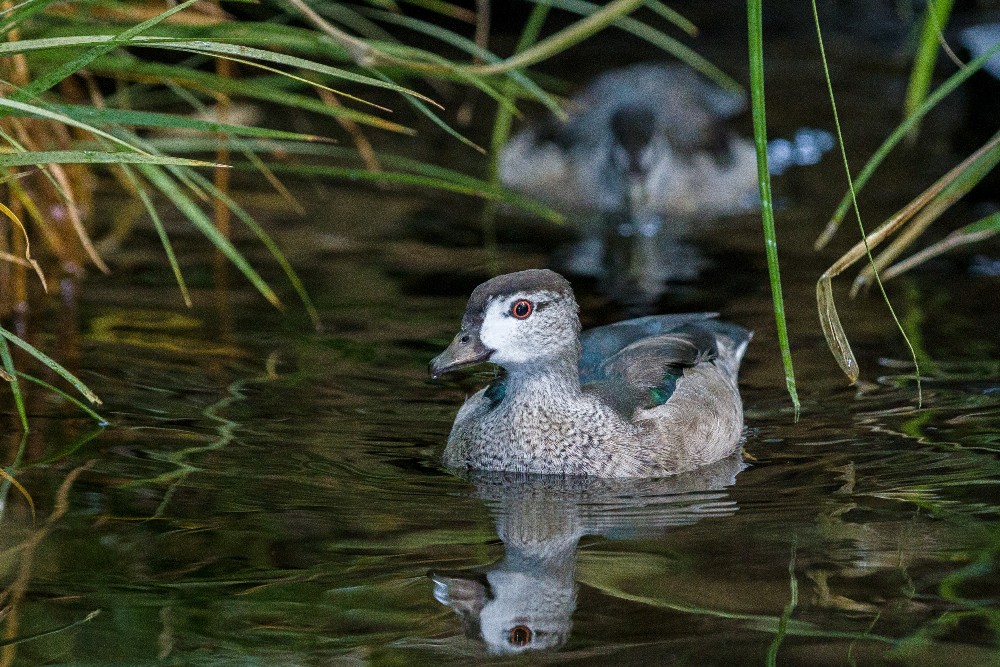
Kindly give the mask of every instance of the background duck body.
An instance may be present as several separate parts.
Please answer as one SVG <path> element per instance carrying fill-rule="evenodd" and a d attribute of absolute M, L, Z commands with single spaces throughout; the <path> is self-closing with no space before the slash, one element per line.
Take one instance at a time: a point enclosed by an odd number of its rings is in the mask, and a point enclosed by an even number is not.
<path fill-rule="evenodd" d="M 639 218 L 653 214 L 673 216 L 700 217 L 737 212 L 748 208 L 756 186 L 756 159 L 752 142 L 729 131 L 724 122 L 744 110 L 746 102 L 743 94 L 721 89 L 682 65 L 655 63 L 630 66 L 605 72 L 571 100 L 565 123 L 552 117 L 515 135 L 502 151 L 499 174 L 505 185 L 569 212 L 626 213 Z"/>
<path fill-rule="evenodd" d="M 483 348 L 474 354 L 476 362 L 490 360 L 503 366 L 507 374 L 467 399 L 456 417 L 443 457 L 449 467 L 624 478 L 668 475 L 696 468 L 729 456 L 739 449 L 743 426 L 742 404 L 737 387 L 738 366 L 752 334 L 741 327 L 716 321 L 713 314 L 666 315 L 641 318 L 590 330 L 580 337 L 575 301 L 566 281 L 553 272 L 539 270 L 499 277 L 477 287 L 456 340 L 431 366 L 439 370 L 474 363 L 455 359 L 460 347 Z M 508 323 L 502 317 L 522 302 L 536 304 L 538 320 Z M 553 276 L 565 283 L 556 290 L 536 288 L 540 279 L 556 285 Z M 497 337 L 496 328 L 507 327 L 507 337 Z"/>

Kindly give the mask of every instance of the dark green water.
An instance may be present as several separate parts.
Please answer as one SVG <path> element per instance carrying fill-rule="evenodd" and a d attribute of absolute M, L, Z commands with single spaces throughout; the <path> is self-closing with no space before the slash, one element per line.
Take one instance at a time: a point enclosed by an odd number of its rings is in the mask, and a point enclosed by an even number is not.
<path fill-rule="evenodd" d="M 890 293 L 924 360 L 923 406 L 919 407 L 905 347 L 878 298 L 846 299 L 852 273 L 838 283 L 841 312 L 862 366 L 862 385 L 847 388 L 824 344 L 815 313 L 814 280 L 855 238 L 847 227 L 832 249 L 815 254 L 810 247 L 840 193 L 841 166 L 830 160 L 775 181 L 786 204 L 778 217 L 783 273 L 803 410 L 795 423 L 778 359 L 758 221 L 754 214 L 724 221 L 696 239 L 710 264 L 699 281 L 674 288 L 649 308 L 658 311 L 714 310 L 757 331 L 741 375 L 748 430 L 745 469 L 736 461 L 678 479 L 616 485 L 456 478 L 437 463 L 455 411 L 476 379 L 432 384 L 425 365 L 453 336 L 469 291 L 498 263 L 502 271 L 542 265 L 562 234 L 514 221 L 502 221 L 499 253 L 482 250 L 475 202 L 362 192 L 328 183 L 320 196 L 305 188 L 306 220 L 281 216 L 269 195 L 247 195 L 293 257 L 320 307 L 325 332 L 314 333 L 288 292 L 289 314 L 276 313 L 235 274 L 222 300 L 211 290 L 211 258 L 194 236 L 176 231 L 197 304 L 183 309 L 163 259 L 152 249 L 121 254 L 114 277 L 90 279 L 78 311 L 67 316 L 38 314 L 34 341 L 71 362 L 102 397 L 110 427 L 100 429 L 48 394 L 32 393 L 32 435 L 3 434 L 4 463 L 21 456 L 17 477 L 35 499 L 36 521 L 19 493 L 7 485 L 0 501 L 0 626 L 7 637 L 45 633 L 99 613 L 89 621 L 0 651 L 0 664 L 181 665 L 469 664 L 481 660 L 509 661 L 513 625 L 530 626 L 533 646 L 559 645 L 534 660 L 596 664 L 765 664 L 770 652 L 780 664 L 990 665 L 1000 663 L 1000 493 L 1000 414 L 998 278 L 970 274 L 967 256 L 947 259 L 890 284 Z M 871 226 L 951 164 L 947 155 L 916 158 L 896 160 L 867 196 L 865 211 Z M 821 80 L 789 62 L 775 100 L 799 99 L 801 80 L 809 81 L 809 101 L 772 111 L 778 132 L 824 121 Z M 577 284 L 585 326 L 621 319 L 627 310 L 582 279 Z M 892 123 L 897 103 L 893 97 L 858 124 L 858 155 Z M 476 610 L 475 594 L 485 575 L 494 597 Z M 465 620 L 434 597 L 468 600 Z M 975 250 L 995 257 L 996 245 Z"/>

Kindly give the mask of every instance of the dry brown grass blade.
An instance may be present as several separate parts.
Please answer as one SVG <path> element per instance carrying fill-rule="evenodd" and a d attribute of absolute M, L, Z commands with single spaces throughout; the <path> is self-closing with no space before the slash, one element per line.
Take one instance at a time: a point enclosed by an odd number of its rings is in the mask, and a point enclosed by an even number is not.
<path fill-rule="evenodd" d="M 883 282 L 887 281 L 898 276 L 930 259 L 962 246 L 981 242 L 1000 233 L 1000 229 L 995 228 L 973 232 L 967 232 L 959 230 L 950 234 L 940 241 L 889 267 L 881 273 Z"/>
<path fill-rule="evenodd" d="M 23 236 L 25 249 L 23 258 L 12 255 L 8 253 L 0 253 L 0 259 L 5 259 L 33 269 L 41 282 L 44 292 L 48 292 L 46 279 L 42 270 L 38 262 L 31 257 L 30 246 L 30 239 L 24 225 L 18 217 L 11 209 L 0 201 L 0 212 L 7 216 L 21 232 Z"/>
<path fill-rule="evenodd" d="M 368 169 L 376 172 L 381 171 L 381 166 L 377 158 L 373 147 L 357 123 L 348 118 L 339 116 L 334 119 L 349 133 L 362 160 Z M 319 89 L 317 91 L 321 99 L 326 103 L 332 106 L 342 106 L 337 97 L 327 90 Z"/>
<path fill-rule="evenodd" d="M 985 175 L 995 163 L 996 157 L 988 155 L 1000 145 L 1000 132 L 993 138 L 938 180 L 932 187 L 935 191 L 933 197 L 915 216 L 900 236 L 895 239 L 874 261 L 874 267 L 869 265 L 862 269 L 852 285 L 851 297 L 855 297 L 859 290 L 870 285 L 874 279 L 876 269 L 880 271 L 896 260 L 916 239 L 924 230 L 965 194 L 982 176 L 976 177 L 978 171 Z M 988 160 L 985 168 L 977 162 Z"/>

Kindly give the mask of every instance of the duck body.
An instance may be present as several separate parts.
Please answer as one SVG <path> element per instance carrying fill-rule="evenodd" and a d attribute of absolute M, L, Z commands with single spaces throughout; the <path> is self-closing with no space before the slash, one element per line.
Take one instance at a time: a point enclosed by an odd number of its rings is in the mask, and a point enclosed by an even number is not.
<path fill-rule="evenodd" d="M 701 217 L 739 212 L 751 207 L 756 186 L 756 158 L 752 141 L 729 131 L 724 121 L 745 110 L 745 95 L 717 87 L 687 67 L 678 64 L 650 63 L 611 70 L 601 75 L 570 102 L 566 121 L 552 117 L 515 135 L 505 147 L 500 158 L 500 176 L 505 185 L 569 212 L 622 213 L 641 219 L 651 215 Z"/>
<path fill-rule="evenodd" d="M 593 329 L 581 335 L 576 303 L 567 280 L 548 270 L 531 270 L 494 278 L 474 290 L 461 330 L 449 348 L 431 363 L 433 375 L 487 360 L 504 367 L 504 375 L 467 399 L 457 414 L 444 454 L 445 465 L 457 468 L 619 478 L 661 476 L 686 471 L 725 458 L 739 449 L 743 428 L 742 404 L 737 387 L 737 369 L 751 334 L 741 327 L 716 321 L 713 314 L 664 315 L 636 319 Z"/>

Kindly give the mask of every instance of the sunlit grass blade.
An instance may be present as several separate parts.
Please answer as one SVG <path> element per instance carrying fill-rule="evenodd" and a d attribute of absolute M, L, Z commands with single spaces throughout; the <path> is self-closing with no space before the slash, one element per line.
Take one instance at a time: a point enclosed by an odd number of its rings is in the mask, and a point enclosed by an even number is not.
<path fill-rule="evenodd" d="M 918 49 L 913 65 L 904 103 L 904 114 L 908 117 L 924 102 L 931 84 L 939 48 L 939 38 L 948 22 L 954 0 L 934 0 L 927 3 Z M 914 123 L 908 132 L 908 137 L 915 140 L 919 125 Z"/>
<path fill-rule="evenodd" d="M 816 2 L 812 0 L 812 8 L 818 43 L 833 116 L 838 144 L 862 240 L 855 255 L 847 255 L 821 276 L 817 283 L 817 305 L 822 328 L 830 349 L 852 384 L 857 380 L 859 371 L 857 362 L 851 349 L 835 306 L 832 290 L 832 278 L 854 261 L 865 255 L 874 267 L 868 235 L 863 225 L 844 144 L 833 88 L 828 66 Z M 918 404 L 922 404 L 922 388 L 919 363 L 916 353 L 876 271 L 874 277 L 891 316 L 900 332 L 914 362 L 918 399 Z"/>
<path fill-rule="evenodd" d="M 6 99 L 0 98 L 0 107 L 4 107 L 25 113 L 29 115 L 44 118 L 82 129 L 95 135 L 111 141 L 132 151 L 143 152 L 126 142 L 106 132 L 86 123 L 81 122 L 65 114 L 52 111 L 36 105 L 17 101 L 12 99 Z"/>
<path fill-rule="evenodd" d="M 995 55 L 1000 52 L 999 42 L 952 75 L 940 86 L 890 134 L 858 173 L 854 180 L 854 192 L 860 192 L 888 154 L 906 135 L 910 129 L 943 99 L 987 63 Z M 817 249 L 824 247 L 835 234 L 852 203 L 852 192 L 846 191 L 822 233 L 815 243 Z"/>
<path fill-rule="evenodd" d="M 114 77 L 120 80 L 144 80 L 153 78 L 167 82 L 179 82 L 201 91 L 212 91 L 274 103 L 288 109 L 298 109 L 334 117 L 345 117 L 362 124 L 397 133 L 412 135 L 415 131 L 398 123 L 342 106 L 331 106 L 318 99 L 287 90 L 275 84 L 275 77 L 234 80 L 185 67 L 144 62 L 129 58 L 115 58 L 105 57 L 93 63 L 91 70 L 95 73 Z"/>
<path fill-rule="evenodd" d="M 156 166 L 142 164 L 139 168 L 143 175 L 169 199 L 202 234 L 242 273 L 272 305 L 283 310 L 284 306 L 278 296 L 228 239 L 220 233 L 211 220 L 178 186 L 163 170 Z"/>
<path fill-rule="evenodd" d="M 53 359 L 25 341 L 2 327 L 0 327 L 0 337 L 23 350 L 64 379 L 89 401 L 94 404 L 100 405 L 102 402 L 95 393 L 80 380 Z M 9 369 L 13 367 L 12 363 L 7 372 L 16 372 Z M 0 351 L 7 349 L 5 343 Z M 5 359 L 5 368 L 8 365 Z M 9 358 L 9 352 L 5 355 Z"/>
<path fill-rule="evenodd" d="M 929 260 L 955 248 L 974 243 L 979 243 L 1000 233 L 1000 211 L 954 231 L 940 241 L 911 256 L 906 259 L 891 266 L 882 272 L 883 283 Z"/>
<path fill-rule="evenodd" d="M 74 151 L 46 151 L 15 153 L 0 153 L 0 167 L 9 167 L 35 165 L 68 164 L 122 164 L 176 166 L 203 167 L 226 166 L 200 160 L 143 154 L 131 152 L 109 152 L 86 150 L 76 150 Z"/>
<path fill-rule="evenodd" d="M 228 135 L 266 139 L 328 143 L 335 140 L 326 137 L 315 135 L 243 125 L 237 125 L 168 113 L 102 108 L 80 105 L 50 105 L 51 109 L 61 112 L 92 124 L 109 124 L 152 128 L 158 130 L 187 130 L 206 133 L 223 133 Z"/>
<path fill-rule="evenodd" d="M 249 59 L 283 65 L 292 68 L 319 73 L 335 78 L 376 88 L 382 88 L 407 96 L 417 97 L 427 103 L 440 107 L 436 101 L 418 92 L 391 82 L 386 82 L 341 68 L 330 66 L 304 58 L 239 44 L 231 44 L 217 41 L 147 36 L 136 36 L 126 40 L 118 40 L 115 36 L 99 35 L 82 35 L 69 37 L 28 39 L 0 44 L 0 56 L 10 55 L 40 50 L 110 44 L 135 48 L 151 48 L 189 52 L 195 52 Z"/>
<path fill-rule="evenodd" d="M 87 67 L 93 60 L 127 42 L 132 38 L 153 27 L 162 21 L 194 4 L 197 0 L 186 0 L 153 18 L 138 24 L 114 37 L 109 43 L 95 46 L 83 54 L 36 78 L 23 88 L 15 92 L 12 97 L 20 101 L 27 101 L 36 97 L 45 91 L 51 88 L 69 76 Z"/>
<path fill-rule="evenodd" d="M 763 229 L 777 333 L 785 374 L 787 390 L 793 403 L 796 419 L 800 410 L 793 365 L 789 343 L 780 273 L 767 153 L 766 121 L 764 87 L 762 10 L 762 0 L 747 0 L 749 56 L 751 87 L 751 103 Z"/>
<path fill-rule="evenodd" d="M 22 235 L 25 243 L 24 254 L 24 258 L 16 258 L 14 259 L 33 269 L 40 281 L 44 291 L 48 291 L 46 279 L 40 265 L 31 255 L 31 247 L 30 238 L 24 225 L 16 214 L 6 205 L 0 202 L 0 212 L 8 218 Z"/>

